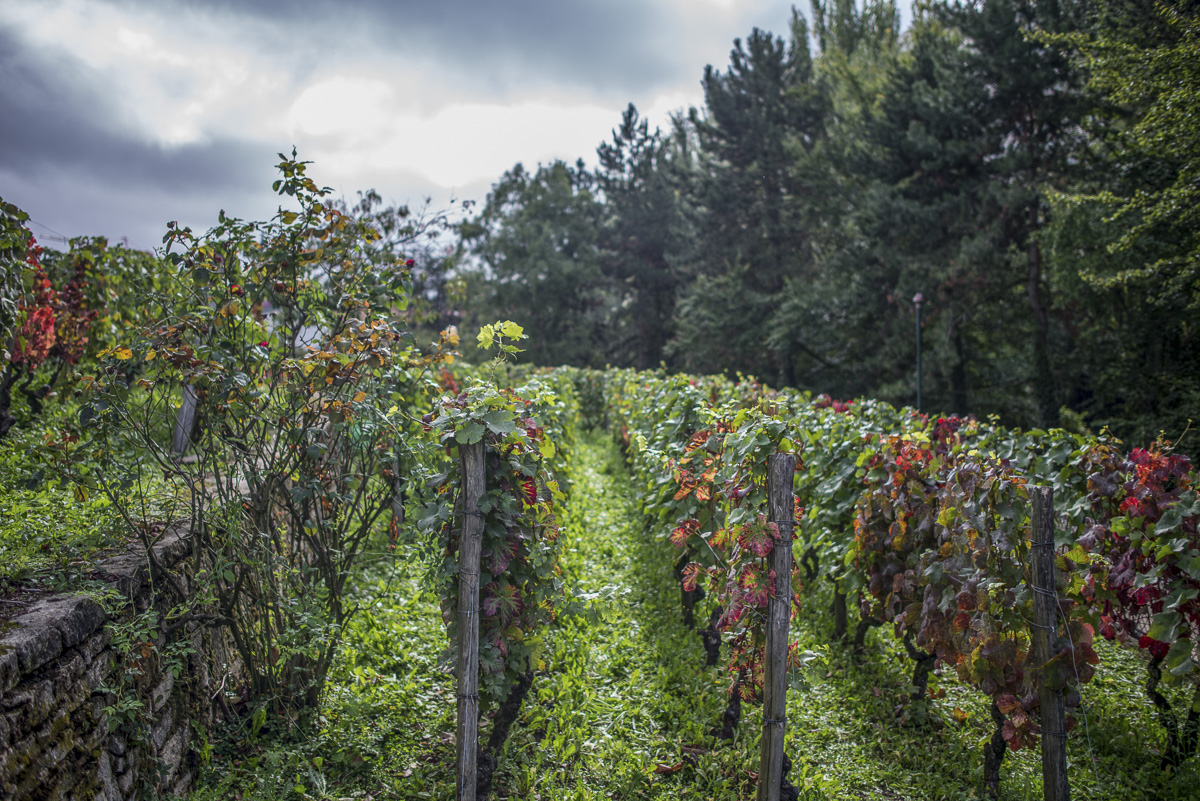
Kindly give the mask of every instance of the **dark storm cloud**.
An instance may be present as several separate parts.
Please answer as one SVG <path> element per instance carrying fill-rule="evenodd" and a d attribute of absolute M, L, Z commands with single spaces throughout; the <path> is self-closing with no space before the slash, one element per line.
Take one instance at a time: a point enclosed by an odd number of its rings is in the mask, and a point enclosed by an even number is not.
<path fill-rule="evenodd" d="M 267 148 L 232 139 L 172 147 L 145 141 L 116 118 L 110 88 L 99 85 L 97 79 L 69 55 L 41 53 L 23 43 L 10 28 L 0 28 L 0 169 L 32 178 L 49 168 L 76 172 L 82 180 L 108 181 L 116 185 L 175 187 L 185 193 L 221 186 L 239 189 L 257 181 L 257 175 L 275 154 Z"/>
<path fill-rule="evenodd" d="M 696 66 L 680 64 L 671 47 L 679 22 L 658 4 L 638 0 L 362 0 L 358 2 L 332 2 L 320 0 L 127 0 L 120 3 L 161 11 L 166 8 L 200 14 L 219 10 L 223 15 L 252 17 L 301 33 L 315 60 L 320 61 L 321 43 L 330 50 L 354 48 L 358 37 L 365 37 L 371 46 L 402 56 L 406 52 L 436 57 L 450 68 L 473 76 L 481 83 L 546 81 L 587 86 L 592 92 L 627 93 L 692 77 Z"/>
<path fill-rule="evenodd" d="M 232 209 L 256 194 L 261 196 L 271 180 L 275 154 L 268 146 L 232 139 L 170 147 L 144 140 L 116 115 L 112 89 L 101 84 L 85 67 L 68 55 L 44 53 L 29 47 L 8 28 L 0 24 L 0 195 L 28 210 L 38 222 L 67 236 L 90 234 L 131 237 L 141 248 L 156 245 L 168 219 L 181 219 L 201 230 L 215 222 L 217 201 Z"/>

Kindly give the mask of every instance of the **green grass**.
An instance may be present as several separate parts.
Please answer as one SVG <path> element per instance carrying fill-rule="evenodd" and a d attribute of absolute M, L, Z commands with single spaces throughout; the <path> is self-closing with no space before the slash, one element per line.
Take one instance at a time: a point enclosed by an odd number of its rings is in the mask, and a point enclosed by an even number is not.
<path fill-rule="evenodd" d="M 499 761 L 493 797 L 519 799 L 709 799 L 716 801 L 753 798 L 761 713 L 747 703 L 735 740 L 719 743 L 712 734 L 727 701 L 721 671 L 706 667 L 699 636 L 681 623 L 678 587 L 671 574 L 672 547 L 647 532 L 618 452 L 606 437 L 593 434 L 580 438 L 571 467 L 572 496 L 563 524 L 564 578 L 575 601 L 546 635 L 546 650 L 521 716 Z M 223 799 L 236 789 L 246 798 L 339 798 L 450 799 L 453 795 L 454 680 L 437 666 L 446 641 L 436 600 L 420 590 L 418 564 L 408 563 L 389 584 L 374 573 L 360 581 L 356 596 L 368 605 L 351 625 L 317 725 L 304 735 L 249 738 L 244 731 L 216 754 L 196 799 Z M 929 725 L 900 724 L 911 666 L 889 631 L 872 631 L 861 663 L 829 644 L 833 630 L 827 586 L 810 587 L 792 630 L 800 646 L 826 653 L 813 669 L 795 677 L 788 699 L 790 776 L 806 801 L 865 799 L 976 799 L 982 796 L 982 745 L 992 734 L 983 695 L 958 683 L 949 669 L 930 681 Z M 1165 738 L 1143 693 L 1144 664 L 1135 652 L 1101 642 L 1099 673 L 1083 691 L 1089 718 L 1068 741 L 1073 799 L 1200 799 L 1200 766 L 1194 758 L 1173 779 L 1157 768 Z M 1002 800 L 1031 801 L 1041 798 L 1039 752 L 1030 749 L 1007 755 L 1002 771 Z M 1185 704 L 1182 688 L 1170 690 L 1176 708 Z"/>
<path fill-rule="evenodd" d="M 118 542 L 121 528 L 116 514 L 106 498 L 96 493 L 85 497 L 72 487 L 45 481 L 46 471 L 37 466 L 38 460 L 30 457 L 42 449 L 42 429 L 25 430 L 14 428 L 0 444 L 0 588 L 36 581 L 62 583 L 62 577 L 77 574 L 95 552 Z"/>

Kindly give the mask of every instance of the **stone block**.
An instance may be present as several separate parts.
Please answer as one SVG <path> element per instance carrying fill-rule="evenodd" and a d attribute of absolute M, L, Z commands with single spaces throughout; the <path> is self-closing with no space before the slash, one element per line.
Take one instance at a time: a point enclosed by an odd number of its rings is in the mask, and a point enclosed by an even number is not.
<path fill-rule="evenodd" d="M 13 730 L 13 737 L 18 738 L 34 730 L 47 718 L 54 707 L 53 683 L 48 680 L 26 682 L 0 699 L 0 705 L 6 708 L 9 722 Z"/>
<path fill-rule="evenodd" d="M 54 626 L 52 618 L 42 604 L 38 604 L 22 615 L 13 620 L 15 627 L 0 637 L 0 651 L 11 650 L 15 652 L 21 674 L 28 674 L 59 656 L 63 649 L 61 632 Z"/>
<path fill-rule="evenodd" d="M 171 794 L 176 797 L 182 797 L 187 795 L 192 789 L 195 778 L 195 774 L 190 771 L 185 771 L 176 781 L 171 789 Z"/>
<path fill-rule="evenodd" d="M 89 663 L 76 648 L 65 652 L 55 664 L 52 677 L 58 687 L 70 687 L 75 684 L 86 674 Z"/>
<path fill-rule="evenodd" d="M 101 795 L 97 801 L 117 801 L 119 794 L 108 752 L 102 751 L 97 764 L 97 777 Z"/>
<path fill-rule="evenodd" d="M 9 749 L 0 752 L 0 776 L 4 777 L 5 783 L 20 785 L 23 779 L 27 779 L 36 773 L 35 767 L 37 759 L 39 744 L 36 737 L 30 734 L 12 745 Z M 6 791 L 6 798 L 16 797 L 14 791 Z"/>
<path fill-rule="evenodd" d="M 14 687 L 20 682 L 21 672 L 15 647 L 6 646 L 0 638 L 0 692 L 6 692 Z"/>
<path fill-rule="evenodd" d="M 79 651 L 90 664 L 99 653 L 105 649 L 111 640 L 111 633 L 105 628 L 100 628 L 84 641 L 79 647 Z"/>
<path fill-rule="evenodd" d="M 96 692 L 112 673 L 113 669 L 111 652 L 105 651 L 97 656 L 86 671 L 83 681 L 89 692 Z"/>
<path fill-rule="evenodd" d="M 61 634 L 63 649 L 73 648 L 99 629 L 106 619 L 103 609 L 96 601 L 85 596 L 58 596 L 44 602 L 53 624 Z"/>
<path fill-rule="evenodd" d="M 168 706 L 164 711 L 163 715 L 155 725 L 152 731 L 151 741 L 155 749 L 161 751 L 172 731 L 173 719 L 171 710 Z"/>
<path fill-rule="evenodd" d="M 180 728 L 165 744 L 159 753 L 160 766 L 168 780 L 178 774 L 179 770 L 187 768 L 183 763 L 184 750 L 188 740 L 186 728 Z"/>
<path fill-rule="evenodd" d="M 132 787 L 136 777 L 136 769 L 130 769 L 120 774 L 117 779 L 117 785 L 119 790 L 122 795 L 127 795 Z"/>
<path fill-rule="evenodd" d="M 174 677 L 168 672 L 161 682 L 152 690 L 150 701 L 152 711 L 157 712 L 169 700 L 174 684 Z"/>

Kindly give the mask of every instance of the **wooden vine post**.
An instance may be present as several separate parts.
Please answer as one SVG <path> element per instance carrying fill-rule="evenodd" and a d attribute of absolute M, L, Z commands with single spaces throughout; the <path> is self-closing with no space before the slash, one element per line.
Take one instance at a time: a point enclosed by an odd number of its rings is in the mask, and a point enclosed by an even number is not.
<path fill-rule="evenodd" d="M 778 525 L 780 536 L 769 553 L 769 569 L 774 575 L 774 592 L 768 603 L 768 610 L 762 731 L 757 801 L 779 801 L 784 767 L 784 741 L 786 729 L 786 705 L 788 638 L 792 592 L 794 509 L 793 479 L 795 470 L 794 455 L 780 453 L 771 457 L 768 467 L 768 520 Z"/>
<path fill-rule="evenodd" d="M 1053 656 L 1053 641 L 1057 626 L 1058 607 L 1055 582 L 1053 489 L 1048 487 L 1030 487 L 1030 497 L 1032 502 L 1031 567 L 1033 589 L 1034 619 L 1032 629 L 1032 653 L 1035 665 L 1045 665 Z M 1040 685 L 1040 714 L 1042 731 L 1042 764 L 1044 801 L 1069 801 L 1070 794 L 1067 772 L 1065 707 L 1063 689 L 1059 682 L 1048 682 L 1043 680 Z"/>
<path fill-rule="evenodd" d="M 483 518 L 477 506 L 485 490 L 485 444 L 481 441 L 470 445 L 460 444 L 463 494 L 462 503 L 463 520 L 459 545 L 459 562 L 458 628 L 459 646 L 457 667 L 456 774 L 456 800 L 461 801 L 476 801 L 476 783 L 479 729 L 478 665 L 479 661 L 479 571 L 482 544 Z"/>

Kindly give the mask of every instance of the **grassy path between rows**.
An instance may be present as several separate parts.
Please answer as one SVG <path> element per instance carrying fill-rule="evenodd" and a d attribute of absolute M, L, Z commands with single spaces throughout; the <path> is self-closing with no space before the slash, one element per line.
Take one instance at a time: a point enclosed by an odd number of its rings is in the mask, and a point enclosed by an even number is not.
<path fill-rule="evenodd" d="M 562 566 L 570 603 L 545 636 L 546 646 L 529 698 L 500 759 L 493 797 L 539 801 L 610 799 L 753 799 L 761 713 L 747 703 L 735 739 L 721 742 L 712 735 L 726 704 L 725 679 L 718 668 L 705 668 L 700 636 L 681 623 L 679 590 L 672 574 L 673 548 L 643 524 L 620 453 L 606 434 L 595 432 L 580 437 L 571 461 L 571 498 L 562 523 Z M 452 799 L 453 789 L 454 680 L 437 667 L 445 636 L 436 599 L 421 588 L 416 562 L 387 579 L 362 579 L 357 593 L 367 606 L 354 620 L 328 690 L 319 735 L 296 742 L 254 742 L 215 758 L 198 799 L 293 798 Z M 790 777 L 805 801 L 867 799 L 964 801 L 981 798 L 982 744 L 992 733 L 983 697 L 946 675 L 931 677 L 930 726 L 914 725 L 915 710 L 904 706 L 910 665 L 894 638 L 881 630 L 871 633 L 865 658 L 856 663 L 844 649 L 828 647 L 832 629 L 827 586 L 809 588 L 793 625 L 793 640 L 824 655 L 806 675 L 794 675 L 788 701 Z M 1076 734 L 1069 743 L 1074 799 L 1200 799 L 1200 774 L 1193 759 L 1173 781 L 1158 770 L 1152 750 L 1162 735 L 1140 690 L 1145 674 L 1136 655 L 1107 646 L 1101 656 L 1110 668 L 1087 687 L 1090 741 Z M 1041 799 L 1040 764 L 1036 750 L 1009 754 L 1001 773 L 1003 801 Z M 1095 753 L 1101 785 L 1097 788 L 1089 753 Z M 697 610 L 697 620 L 707 620 L 707 600 Z"/>

